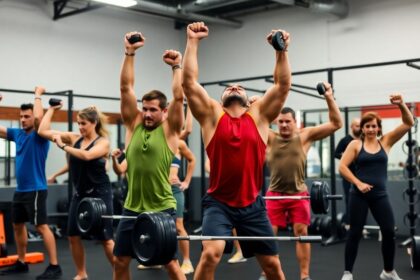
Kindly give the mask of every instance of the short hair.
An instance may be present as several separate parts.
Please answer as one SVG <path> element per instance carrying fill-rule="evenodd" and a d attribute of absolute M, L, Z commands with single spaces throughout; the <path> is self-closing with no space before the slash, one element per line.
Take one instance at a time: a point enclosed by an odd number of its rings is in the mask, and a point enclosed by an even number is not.
<path fill-rule="evenodd" d="M 375 112 L 367 112 L 364 114 L 363 115 L 361 119 L 360 126 L 361 130 L 366 123 L 376 119 L 377 123 L 377 124 L 380 129 L 377 136 L 382 136 L 382 125 L 380 116 Z M 364 136 L 363 132 L 362 131 L 361 137 L 363 140 Z"/>
<path fill-rule="evenodd" d="M 33 110 L 33 104 L 31 103 L 23 103 L 25 104 L 21 104 L 20 109 L 20 110 L 24 111 L 25 110 Z"/>
<path fill-rule="evenodd" d="M 292 108 L 288 107 L 283 107 L 280 113 L 282 114 L 286 114 L 290 113 L 292 116 L 295 121 L 296 119 L 296 114 L 294 110 Z"/>
<path fill-rule="evenodd" d="M 167 98 L 163 92 L 156 90 L 152 90 L 144 95 L 142 99 L 142 102 L 146 100 L 146 101 L 157 100 L 159 101 L 159 106 L 161 109 L 165 109 L 167 106 Z"/>

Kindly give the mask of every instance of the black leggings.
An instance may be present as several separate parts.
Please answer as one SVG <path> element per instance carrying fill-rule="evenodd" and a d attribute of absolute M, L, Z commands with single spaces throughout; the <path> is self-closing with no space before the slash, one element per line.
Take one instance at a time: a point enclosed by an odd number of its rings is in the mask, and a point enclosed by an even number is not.
<path fill-rule="evenodd" d="M 395 224 L 393 212 L 387 195 L 379 195 L 372 193 L 366 194 L 358 194 L 350 191 L 349 207 L 350 225 L 350 229 L 348 234 L 348 238 L 346 242 L 345 253 L 345 270 L 352 271 L 357 254 L 359 241 L 362 237 L 363 226 L 364 226 L 368 212 L 369 208 L 373 216 L 380 228 L 382 235 L 382 242 L 381 246 L 385 272 L 386 271 L 392 271 L 394 267 L 395 245 Z"/>

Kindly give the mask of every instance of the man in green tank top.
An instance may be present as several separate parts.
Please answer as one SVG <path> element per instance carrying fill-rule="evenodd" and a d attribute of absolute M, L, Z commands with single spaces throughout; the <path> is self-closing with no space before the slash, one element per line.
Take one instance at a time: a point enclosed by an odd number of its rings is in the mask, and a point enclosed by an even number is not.
<path fill-rule="evenodd" d="M 173 75 L 172 87 L 173 93 L 173 99 L 168 107 L 166 96 L 158 90 L 153 90 L 142 97 L 142 109 L 137 108 L 137 100 L 134 90 L 134 61 L 136 50 L 144 45 L 145 39 L 138 31 L 125 34 L 125 55 L 120 78 L 121 102 L 121 114 L 126 131 L 125 135 L 127 167 L 128 191 L 122 215 L 127 216 L 137 216 L 143 212 L 167 212 L 175 218 L 176 212 L 176 202 L 168 179 L 170 166 L 175 153 L 178 149 L 179 137 L 184 122 L 183 107 L 183 99 L 181 67 L 182 56 L 178 51 L 170 50 L 165 51 L 163 55 L 164 62 L 172 67 Z M 115 259 L 113 280 L 130 280 L 129 264 L 133 256 L 131 241 L 131 233 L 135 219 L 122 219 L 118 226 L 114 250 Z M 170 279 L 186 279 L 181 270 L 175 255 L 173 259 L 166 267 Z M 130 43 L 128 39 L 134 35 L 139 36 L 143 39 L 135 43 Z"/>
<path fill-rule="evenodd" d="M 332 89 L 330 83 L 323 83 L 326 89 L 325 98 L 329 111 L 329 122 L 324 123 L 317 126 L 298 129 L 294 110 L 288 107 L 284 107 L 277 119 L 279 132 L 270 131 L 267 152 L 267 160 L 270 170 L 270 184 L 266 196 L 296 195 L 308 195 L 308 191 L 304 179 L 304 173 L 305 163 L 309 149 L 313 142 L 327 137 L 332 134 L 342 126 L 342 121 L 339 109 L 334 99 Z M 266 203 L 269 217 L 275 234 L 277 234 L 279 227 L 286 227 L 288 221 L 293 224 L 293 231 L 295 236 L 303 236 L 308 235 L 308 226 L 310 223 L 310 202 L 307 200 L 267 200 Z M 311 243 L 304 243 L 296 242 L 296 248 L 297 256 L 300 268 L 300 277 L 304 280 L 310 280 L 309 273 Z"/>

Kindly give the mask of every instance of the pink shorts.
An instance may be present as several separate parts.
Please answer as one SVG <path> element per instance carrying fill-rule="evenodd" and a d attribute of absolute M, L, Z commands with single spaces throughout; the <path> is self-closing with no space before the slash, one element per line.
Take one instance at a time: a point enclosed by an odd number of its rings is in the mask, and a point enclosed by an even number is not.
<path fill-rule="evenodd" d="M 290 223 L 294 224 L 299 223 L 303 224 L 310 225 L 310 203 L 309 199 L 296 200 L 290 199 L 286 199 L 284 200 L 266 200 L 266 205 L 269 219 L 272 225 L 284 228 Z M 309 195 L 307 191 L 291 195 L 290 194 L 268 191 L 267 190 L 266 196 L 307 196 Z"/>

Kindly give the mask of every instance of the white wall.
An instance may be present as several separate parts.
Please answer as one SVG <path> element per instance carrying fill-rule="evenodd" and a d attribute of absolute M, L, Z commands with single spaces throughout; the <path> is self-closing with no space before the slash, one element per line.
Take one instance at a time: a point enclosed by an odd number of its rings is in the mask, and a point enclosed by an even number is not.
<path fill-rule="evenodd" d="M 311 12 L 307 9 L 299 7 L 272 11 L 242 18 L 245 27 L 238 29 L 231 29 L 220 26 L 210 26 L 210 35 L 202 44 L 200 51 L 200 71 L 202 81 L 211 81 L 271 74 L 274 63 L 274 51 L 265 41 L 265 35 L 273 29 L 281 28 L 290 32 L 292 37 L 289 53 L 292 70 L 296 71 L 388 61 L 413 58 L 420 58 L 420 38 L 418 29 L 420 25 L 420 1 L 412 0 L 351 0 L 349 17 L 340 21 L 332 15 Z M 387 94 L 393 91 L 404 91 L 406 101 L 419 100 L 420 71 L 404 66 L 389 66 L 389 67 L 339 72 L 334 77 L 337 102 L 342 106 L 356 106 L 364 104 L 375 104 L 388 103 Z M 288 100 L 288 105 L 302 109 L 325 108 L 324 101 L 291 93 Z M 317 81 L 326 79 L 326 75 L 306 75 L 305 77 L 295 76 L 292 82 L 313 86 Z M 219 98 L 221 87 L 212 87 L 208 90 Z M 268 84 L 258 83 L 245 83 L 251 87 L 266 88 Z"/>
<path fill-rule="evenodd" d="M 146 36 L 146 44 L 138 53 L 136 57 L 136 88 L 138 96 L 152 89 L 157 88 L 165 92 L 170 93 L 171 70 L 161 59 L 164 50 L 170 48 L 179 48 L 180 44 L 179 32 L 173 29 L 173 21 L 134 13 L 129 13 L 114 9 L 104 8 L 61 19 L 56 21 L 52 20 L 51 4 L 46 5 L 46 1 L 39 0 L 21 1 L 5 0 L 0 2 L 0 82 L 1 88 L 32 90 L 36 84 L 42 84 L 50 91 L 58 91 L 71 89 L 78 94 L 108 96 L 119 97 L 119 78 L 120 68 L 124 54 L 123 36 L 127 32 L 135 30 L 141 31 Z M 110 102 L 104 101 L 98 104 L 103 111 L 119 112 L 118 102 Z M 84 108 L 98 100 L 75 100 L 75 109 Z M 5 98 L 3 105 L 11 104 L 16 106 L 16 101 L 9 98 L 9 94 L 4 94 Z"/>

